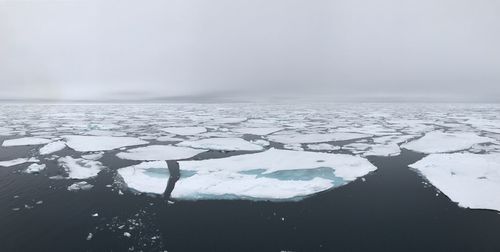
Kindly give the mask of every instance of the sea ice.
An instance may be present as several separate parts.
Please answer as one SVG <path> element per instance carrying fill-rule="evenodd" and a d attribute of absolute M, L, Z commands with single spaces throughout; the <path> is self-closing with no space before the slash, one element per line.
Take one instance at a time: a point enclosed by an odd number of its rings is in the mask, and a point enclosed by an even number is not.
<path fill-rule="evenodd" d="M 135 165 L 118 169 L 118 173 L 127 185 L 127 187 L 135 190 L 140 192 L 149 193 L 161 194 L 164 192 L 167 185 L 169 176 L 169 172 L 168 167 L 165 161 L 151 161 L 149 162 L 145 162 Z"/>
<path fill-rule="evenodd" d="M 34 158 L 19 158 L 15 159 L 6 161 L 0 161 L 0 166 L 5 167 L 9 167 L 25 163 L 30 162 L 39 162 L 39 160 Z"/>
<path fill-rule="evenodd" d="M 76 151 L 82 152 L 95 151 L 99 151 L 117 149 L 123 147 L 139 145 L 148 144 L 148 142 L 132 137 L 123 137 L 101 136 L 86 136 L 70 135 L 66 135 L 68 136 L 63 136 L 68 146 Z"/>
<path fill-rule="evenodd" d="M 182 146 L 203 149 L 217 150 L 232 151 L 256 151 L 263 150 L 263 147 L 259 145 L 251 143 L 243 139 L 239 138 L 208 138 L 206 139 L 197 140 L 191 141 L 184 141 L 177 144 L 178 146 Z"/>
<path fill-rule="evenodd" d="M 48 155 L 61 150 L 65 148 L 66 146 L 66 144 L 62 141 L 55 141 L 57 142 L 53 142 L 49 143 L 41 148 L 38 152 L 42 155 Z"/>
<path fill-rule="evenodd" d="M 308 143 L 307 148 L 311 150 L 322 151 L 330 151 L 339 150 L 340 148 L 340 146 L 337 146 L 329 144 L 323 143 L 319 143 L 321 144 L 309 144 Z"/>
<path fill-rule="evenodd" d="M 240 128 L 232 129 L 232 131 L 239 133 L 245 134 L 260 135 L 267 135 L 281 130 L 284 128 L 268 127 L 259 127 L 261 128 L 255 127 L 256 128 L 250 127 L 246 127 L 244 128 Z"/>
<path fill-rule="evenodd" d="M 74 158 L 70 156 L 65 156 L 67 157 L 62 157 L 58 159 L 59 164 L 65 169 L 68 174 L 68 177 L 74 179 L 85 179 L 90 178 L 96 176 L 104 167 L 101 162 L 97 161 L 80 158 Z"/>
<path fill-rule="evenodd" d="M 88 190 L 93 188 L 94 187 L 93 185 L 88 183 L 85 181 L 81 181 L 79 182 L 73 183 L 72 185 L 68 186 L 67 190 L 71 191 L 84 190 Z"/>
<path fill-rule="evenodd" d="M 402 145 L 401 147 L 407 149 L 423 153 L 442 153 L 458 151 L 467 149 L 473 146 L 473 145 L 481 143 L 494 142 L 495 140 L 491 138 L 479 136 L 473 133 L 465 132 L 458 132 L 450 133 L 439 131 L 435 131 L 426 134 L 425 136 L 421 138 Z"/>
<path fill-rule="evenodd" d="M 29 165 L 25 172 L 28 173 L 37 173 L 45 169 L 46 167 L 46 165 L 44 164 L 35 164 L 37 163 Z"/>
<path fill-rule="evenodd" d="M 2 146 L 6 147 L 11 146 L 16 146 L 35 145 L 40 145 L 48 143 L 52 141 L 49 139 L 34 137 L 26 137 L 22 138 L 5 140 L 2 144 Z"/>
<path fill-rule="evenodd" d="M 208 130 L 204 127 L 167 127 L 169 128 L 165 128 L 161 129 L 161 130 L 172 134 L 184 136 L 194 135 L 206 132 Z"/>
<path fill-rule="evenodd" d="M 313 143 L 317 143 L 335 141 L 341 141 L 357 139 L 369 137 L 372 136 L 367 134 L 359 133 L 348 133 L 344 132 L 328 133 L 316 133 L 304 134 L 296 132 L 295 133 L 279 134 L 275 134 L 268 136 L 269 140 L 285 144 Z"/>
<path fill-rule="evenodd" d="M 135 160 L 174 160 L 185 159 L 190 158 L 200 153 L 204 152 L 204 150 L 192 149 L 193 148 L 164 145 L 151 145 L 149 146 L 142 147 L 126 150 L 128 151 L 118 153 L 117 156 L 122 159 Z"/>
<path fill-rule="evenodd" d="M 455 153 L 451 154 L 432 154 L 409 166 L 418 170 L 431 183 L 453 201 L 458 203 L 460 206 L 477 209 L 491 209 L 500 211 L 500 154 L 482 154 L 460 153 Z"/>
<path fill-rule="evenodd" d="M 196 172 L 193 176 L 186 177 L 182 176 L 172 193 L 173 198 L 189 199 L 212 198 L 241 198 L 264 199 L 290 199 L 305 196 L 339 186 L 365 175 L 377 168 L 365 159 L 360 157 L 342 154 L 333 154 L 314 152 L 270 149 L 259 153 L 233 156 L 226 158 L 195 161 L 180 161 L 180 171 Z M 328 176 L 320 176 L 324 171 L 334 171 Z"/>

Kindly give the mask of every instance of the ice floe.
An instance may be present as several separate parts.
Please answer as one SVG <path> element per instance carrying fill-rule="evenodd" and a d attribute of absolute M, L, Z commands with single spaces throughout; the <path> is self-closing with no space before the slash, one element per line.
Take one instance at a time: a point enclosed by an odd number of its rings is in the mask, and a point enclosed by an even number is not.
<path fill-rule="evenodd" d="M 242 128 L 236 128 L 231 130 L 238 133 L 246 134 L 259 135 L 267 135 L 281 130 L 284 128 L 266 127 L 259 127 L 261 128 L 254 127 L 256 128 L 249 127 L 246 127 Z"/>
<path fill-rule="evenodd" d="M 97 176 L 97 175 L 104 167 L 101 162 L 97 161 L 80 158 L 75 158 L 68 156 L 62 157 L 58 159 L 59 164 L 64 168 L 68 175 L 68 178 L 77 179 L 85 179 Z"/>
<path fill-rule="evenodd" d="M 481 143 L 494 142 L 495 140 L 491 138 L 479 136 L 475 133 L 463 132 L 453 132 L 451 133 L 439 131 L 434 131 L 427 134 L 421 138 L 402 145 L 403 148 L 423 153 L 440 153 L 453 152 L 467 149 L 472 147 L 473 145 Z"/>
<path fill-rule="evenodd" d="M 409 166 L 418 170 L 431 183 L 453 201 L 458 203 L 460 206 L 477 209 L 491 209 L 500 211 L 500 154 L 483 154 L 461 153 L 455 153 L 451 154 L 432 154 Z"/>
<path fill-rule="evenodd" d="M 340 146 L 337 146 L 329 144 L 323 143 L 319 143 L 321 144 L 308 144 L 307 147 L 309 150 L 324 151 L 330 151 L 339 150 L 340 148 Z"/>
<path fill-rule="evenodd" d="M 177 144 L 179 146 L 190 147 L 194 148 L 215 150 L 234 151 L 256 151 L 263 150 L 262 146 L 252 143 L 240 138 L 208 138 L 206 139 L 197 140 L 191 141 L 184 141 Z"/>
<path fill-rule="evenodd" d="M 24 171 L 27 173 L 37 173 L 45 169 L 46 167 L 46 165 L 44 164 L 33 164 L 29 165 L 27 169 Z"/>
<path fill-rule="evenodd" d="M 317 143 L 335 141 L 341 141 L 357 139 L 369 137 L 372 136 L 367 134 L 359 133 L 339 132 L 333 133 L 314 133 L 310 134 L 292 133 L 288 132 L 287 134 L 277 134 L 269 135 L 268 139 L 272 141 L 281 143 L 286 144 L 311 143 Z"/>
<path fill-rule="evenodd" d="M 25 138 L 21 138 L 5 140 L 2 144 L 2 146 L 6 147 L 13 146 L 19 146 L 36 145 L 40 145 L 48 143 L 52 141 L 49 139 L 34 137 L 23 137 Z"/>
<path fill-rule="evenodd" d="M 94 186 L 85 181 L 79 181 L 81 182 L 76 182 L 69 186 L 68 186 L 67 190 L 70 191 L 87 190 L 89 190 L 93 188 Z"/>
<path fill-rule="evenodd" d="M 66 146 L 65 142 L 61 141 L 57 141 L 49 143 L 41 148 L 40 147 L 39 153 L 42 155 L 48 155 L 58 151 L 63 150 Z"/>
<path fill-rule="evenodd" d="M 172 134 L 184 136 L 194 135 L 206 132 L 208 130 L 204 127 L 167 127 L 169 128 L 165 128 L 161 129 L 161 130 Z"/>
<path fill-rule="evenodd" d="M 260 200 L 289 200 L 309 195 L 343 185 L 376 169 L 371 163 L 360 157 L 342 154 L 333 154 L 313 152 L 302 152 L 283 150 L 271 149 L 267 151 L 253 154 L 239 155 L 225 158 L 194 161 L 180 161 L 181 178 L 177 183 L 172 193 L 173 197 L 179 199 L 234 199 L 238 198 Z M 166 162 L 158 161 L 152 161 L 118 169 L 118 173 L 128 187 L 136 191 L 146 193 L 163 194 L 168 182 L 169 172 Z"/>
<path fill-rule="evenodd" d="M 333 154 L 313 152 L 271 149 L 267 151 L 253 154 L 239 155 L 226 158 L 195 161 L 180 161 L 180 170 L 185 171 L 196 172 L 190 177 L 181 177 L 171 195 L 176 198 L 192 199 L 203 198 L 242 198 L 265 199 L 288 199 L 310 195 L 333 187 L 342 185 L 377 169 L 365 159 L 360 157 L 342 154 Z"/>
<path fill-rule="evenodd" d="M 137 165 L 122 168 L 118 169 L 118 173 L 129 188 L 133 189 L 139 192 L 148 193 L 162 194 L 165 190 L 168 180 L 169 176 L 169 172 L 167 164 L 165 161 L 151 161 L 149 162 L 144 162 Z"/>
<path fill-rule="evenodd" d="M 29 162 L 31 163 L 34 162 L 39 162 L 39 160 L 35 158 L 18 158 L 16 159 L 4 161 L 0 161 L 0 166 L 5 167 L 9 167 L 17 165 L 22 164 Z"/>
<path fill-rule="evenodd" d="M 134 146 L 139 145 L 148 144 L 148 142 L 132 137 L 122 137 L 100 136 L 87 136 L 71 135 L 63 136 L 66 141 L 67 146 L 68 146 L 76 151 L 84 152 L 93 151 L 100 151 L 117 149 L 123 147 Z"/>
<path fill-rule="evenodd" d="M 169 145 L 151 145 L 149 146 L 142 147 L 126 150 L 128 151 L 118 153 L 117 156 L 122 159 L 135 160 L 177 160 L 190 158 L 200 153 L 204 152 L 204 150 L 195 149 L 186 147 L 173 146 Z"/>

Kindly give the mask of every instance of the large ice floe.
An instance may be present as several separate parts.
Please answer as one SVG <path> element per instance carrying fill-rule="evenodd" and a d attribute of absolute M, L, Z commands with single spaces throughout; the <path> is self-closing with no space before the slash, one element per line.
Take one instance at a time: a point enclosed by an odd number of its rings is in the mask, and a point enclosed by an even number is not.
<path fill-rule="evenodd" d="M 343 185 L 377 169 L 369 162 L 363 158 L 352 155 L 270 149 L 270 150 L 253 154 L 247 154 L 217 159 L 211 159 L 196 161 L 180 161 L 181 178 L 177 183 L 172 193 L 173 198 L 192 200 L 199 199 L 244 199 L 267 200 L 286 200 L 295 199 Z M 117 171 L 129 188 L 140 192 L 161 194 L 164 190 L 168 179 L 168 168 L 164 162 L 146 162 L 141 164 L 120 169 Z"/>
<path fill-rule="evenodd" d="M 177 160 L 190 158 L 200 153 L 204 152 L 204 150 L 194 149 L 186 147 L 182 147 L 166 145 L 151 145 L 149 146 L 142 147 L 126 150 L 128 151 L 118 153 L 117 156 L 122 159 L 135 160 Z"/>
<path fill-rule="evenodd" d="M 75 150 L 76 151 L 84 152 L 93 151 L 100 151 L 111 150 L 123 147 L 139 145 L 148 144 L 148 142 L 137 138 L 131 137 L 123 137 L 101 136 L 87 136 L 71 135 L 63 136 L 66 141 L 66 145 Z"/>
<path fill-rule="evenodd" d="M 263 149 L 263 147 L 259 145 L 252 143 L 240 138 L 209 138 L 205 139 L 190 141 L 184 141 L 177 144 L 179 146 L 189 147 L 201 149 L 217 150 L 232 151 L 258 151 Z"/>
<path fill-rule="evenodd" d="M 421 138 L 403 145 L 401 146 L 404 148 L 415 151 L 425 153 L 442 153 L 458 151 L 468 149 L 472 147 L 473 145 L 481 143 L 494 142 L 495 140 L 491 138 L 479 136 L 474 133 L 462 132 L 458 132 L 450 133 L 439 131 L 435 131 L 426 134 L 425 136 Z"/>
<path fill-rule="evenodd" d="M 40 145 L 48 143 L 52 141 L 49 139 L 34 137 L 23 137 L 25 138 L 21 138 L 5 140 L 2 144 L 2 146 L 6 147 L 13 146 L 19 146 L 36 145 Z"/>
<path fill-rule="evenodd" d="M 453 201 L 458 203 L 460 206 L 477 209 L 491 209 L 500 211 L 500 154 L 482 154 L 460 153 L 455 153 L 451 154 L 432 154 L 409 166 L 420 172 L 431 183 Z"/>

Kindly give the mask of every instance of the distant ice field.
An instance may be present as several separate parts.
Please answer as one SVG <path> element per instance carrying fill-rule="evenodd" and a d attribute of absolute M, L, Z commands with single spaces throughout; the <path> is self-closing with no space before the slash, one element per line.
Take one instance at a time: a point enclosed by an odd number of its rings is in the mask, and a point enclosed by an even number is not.
<path fill-rule="evenodd" d="M 424 158 L 411 166 L 412 170 L 420 174 L 452 200 L 463 207 L 492 209 L 500 211 L 500 206 L 494 198 L 484 195 L 500 195 L 500 126 L 500 106 L 484 104 L 221 104 L 60 104 L 56 105 L 38 104 L 2 104 L 0 110 L 0 135 L 2 140 L 0 150 L 6 152 L 25 146 L 33 150 L 26 156 L 16 156 L 0 161 L 0 169 L 22 168 L 27 175 L 75 180 L 70 190 L 76 192 L 81 188 L 92 190 L 92 181 L 102 172 L 113 172 L 117 182 L 112 186 L 130 190 L 135 193 L 162 194 L 171 175 L 165 161 L 178 160 L 181 175 L 171 194 L 173 198 L 181 200 L 217 199 L 282 200 L 297 200 L 362 179 L 378 169 L 366 158 L 372 156 L 394 157 L 399 155 L 402 149 L 425 154 Z M 133 163 L 111 171 L 102 157 L 115 159 Z M 59 174 L 47 174 L 47 167 L 58 166 Z"/>

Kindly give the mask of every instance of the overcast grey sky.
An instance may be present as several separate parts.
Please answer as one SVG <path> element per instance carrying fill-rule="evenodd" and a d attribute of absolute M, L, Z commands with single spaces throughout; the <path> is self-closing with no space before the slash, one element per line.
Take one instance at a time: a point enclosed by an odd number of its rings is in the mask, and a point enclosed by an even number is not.
<path fill-rule="evenodd" d="M 418 97 L 442 100 L 487 101 L 500 100 L 500 2 L 495 0 L 203 0 L 130 1 L 126 0 L 0 0 L 0 99 L 55 99 L 63 100 L 86 99 L 129 99 L 216 94 L 320 94 L 335 97 Z"/>

